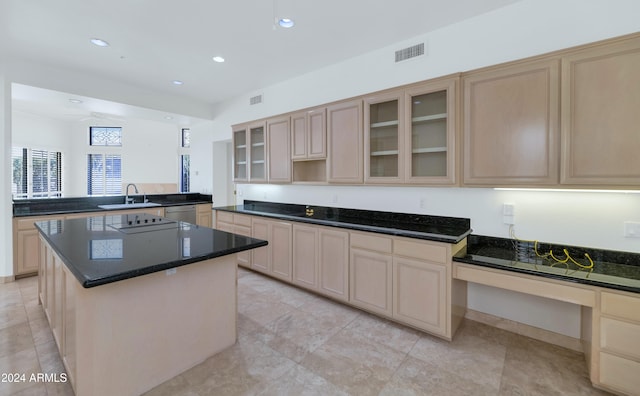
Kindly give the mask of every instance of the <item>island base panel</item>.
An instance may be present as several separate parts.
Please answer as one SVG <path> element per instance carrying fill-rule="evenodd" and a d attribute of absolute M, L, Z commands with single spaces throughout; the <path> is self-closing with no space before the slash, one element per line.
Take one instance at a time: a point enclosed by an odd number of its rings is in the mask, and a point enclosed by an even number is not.
<path fill-rule="evenodd" d="M 237 290 L 236 254 L 176 268 L 176 272 L 165 271 L 86 289 L 75 281 L 70 286 L 75 288 L 75 304 L 66 304 L 75 310 L 75 340 L 66 340 L 76 346 L 66 345 L 66 350 L 74 350 L 77 354 L 74 372 L 70 373 L 76 395 L 127 395 L 140 394 L 200 363 L 209 357 L 236 343 Z"/>

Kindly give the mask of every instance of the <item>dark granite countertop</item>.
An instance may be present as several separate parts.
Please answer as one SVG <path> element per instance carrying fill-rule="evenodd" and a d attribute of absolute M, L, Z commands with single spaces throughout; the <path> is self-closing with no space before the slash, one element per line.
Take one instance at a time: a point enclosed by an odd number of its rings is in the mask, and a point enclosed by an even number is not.
<path fill-rule="evenodd" d="M 595 263 L 591 269 L 583 268 L 569 260 L 565 263 L 560 263 L 550 258 L 541 258 L 536 254 L 533 242 L 476 235 L 469 235 L 466 252 L 462 251 L 453 257 L 454 261 L 550 278 L 626 291 L 640 293 L 640 254 L 572 246 L 568 246 L 545 243 L 538 243 L 537 248 L 538 255 L 543 256 L 553 250 L 553 256 L 563 261 L 566 256 L 563 249 L 568 250 L 570 257 L 583 266 L 589 266 L 590 262 L 585 256 L 586 252 Z"/>
<path fill-rule="evenodd" d="M 21 199 L 13 201 L 13 217 L 36 216 L 90 212 L 99 212 L 107 210 L 99 207 L 99 205 L 124 204 L 125 196 L 103 196 L 87 197 L 53 198 Z M 196 193 L 173 193 L 171 194 L 150 194 L 145 196 L 149 202 L 157 203 L 164 207 L 169 206 L 196 204 L 212 203 L 212 195 Z M 144 195 L 137 194 L 135 195 L 129 195 L 137 202 L 143 202 Z"/>
<path fill-rule="evenodd" d="M 88 288 L 223 256 L 267 245 L 266 241 L 154 216 L 142 213 L 121 215 L 105 215 L 78 219 L 41 221 L 35 223 L 40 232 L 83 286 Z"/>
<path fill-rule="evenodd" d="M 387 212 L 306 205 L 290 204 L 245 200 L 243 205 L 220 207 L 214 207 L 213 210 L 232 212 L 321 225 L 407 237 L 449 243 L 456 243 L 464 239 L 471 231 L 469 219 L 461 218 Z M 314 213 L 308 215 L 308 211 Z"/>

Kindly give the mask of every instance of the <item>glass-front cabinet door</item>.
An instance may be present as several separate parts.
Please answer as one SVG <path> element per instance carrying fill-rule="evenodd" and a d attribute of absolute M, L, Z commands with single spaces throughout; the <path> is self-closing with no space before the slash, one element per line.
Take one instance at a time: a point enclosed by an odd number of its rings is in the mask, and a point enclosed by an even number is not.
<path fill-rule="evenodd" d="M 404 99 L 403 90 L 392 93 L 365 98 L 365 183 L 400 183 L 404 181 L 404 146 L 404 119 L 402 110 Z"/>
<path fill-rule="evenodd" d="M 250 148 L 249 161 L 250 166 L 249 171 L 249 182 L 266 182 L 266 172 L 265 127 L 265 123 L 262 122 L 257 124 L 253 124 L 249 126 L 249 144 Z"/>
<path fill-rule="evenodd" d="M 406 182 L 410 183 L 446 185 L 455 183 L 455 102 L 456 88 L 458 77 L 441 80 L 418 86 L 406 91 L 405 98 L 405 116 L 408 127 L 405 142 L 405 152 Z"/>
<path fill-rule="evenodd" d="M 247 154 L 247 130 L 246 126 L 238 126 L 233 128 L 233 157 L 234 167 L 233 180 L 237 182 L 248 181 Z"/>

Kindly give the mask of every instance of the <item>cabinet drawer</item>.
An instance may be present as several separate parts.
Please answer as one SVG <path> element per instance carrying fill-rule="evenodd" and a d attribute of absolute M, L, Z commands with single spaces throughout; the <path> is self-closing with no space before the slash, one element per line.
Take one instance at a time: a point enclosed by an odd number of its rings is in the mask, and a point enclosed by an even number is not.
<path fill-rule="evenodd" d="M 601 347 L 609 351 L 619 353 L 640 359 L 640 325 L 621 321 L 605 317 L 601 317 Z"/>
<path fill-rule="evenodd" d="M 444 246 L 431 243 L 425 241 L 417 242 L 405 239 L 395 239 L 394 244 L 394 253 L 396 254 L 428 261 L 446 264 L 450 260 L 447 256 L 447 248 Z"/>
<path fill-rule="evenodd" d="M 233 221 L 235 225 L 238 225 L 246 227 L 251 227 L 251 217 L 246 215 L 242 215 L 234 214 L 233 217 Z"/>
<path fill-rule="evenodd" d="M 251 236 L 251 228 L 249 227 L 239 225 L 235 225 L 233 228 L 233 233 L 234 233 L 245 236 Z"/>
<path fill-rule="evenodd" d="M 350 247 L 356 247 L 379 252 L 388 253 L 392 253 L 392 239 L 387 237 L 378 236 L 373 234 L 368 234 L 351 232 L 350 235 Z"/>
<path fill-rule="evenodd" d="M 640 389 L 640 376 L 637 374 L 640 373 L 640 363 L 609 354 L 605 352 L 600 352 L 600 383 L 613 389 L 622 391 L 630 395 L 637 394 L 638 389 Z"/>
<path fill-rule="evenodd" d="M 601 312 L 604 314 L 613 315 L 624 318 L 634 320 L 640 322 L 640 298 L 636 298 L 624 295 L 602 292 L 601 297 Z"/>
<path fill-rule="evenodd" d="M 217 221 L 221 222 L 230 223 L 232 224 L 233 222 L 233 214 L 228 212 L 219 211 L 217 211 L 216 215 L 217 217 Z"/>
<path fill-rule="evenodd" d="M 17 229 L 21 230 L 34 229 L 35 229 L 34 221 L 35 222 L 43 219 L 27 218 L 23 219 L 17 220 Z"/>

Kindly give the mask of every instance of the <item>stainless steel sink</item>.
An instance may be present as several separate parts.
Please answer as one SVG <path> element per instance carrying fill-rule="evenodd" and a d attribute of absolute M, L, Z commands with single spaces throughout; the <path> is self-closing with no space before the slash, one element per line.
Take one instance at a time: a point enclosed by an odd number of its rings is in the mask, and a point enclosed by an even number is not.
<path fill-rule="evenodd" d="M 147 203 L 137 203 L 119 204 L 115 204 L 99 205 L 98 207 L 102 209 L 108 209 L 106 210 L 117 209 L 132 209 L 141 208 L 154 207 L 161 206 L 161 204 L 149 202 L 145 202 Z"/>

